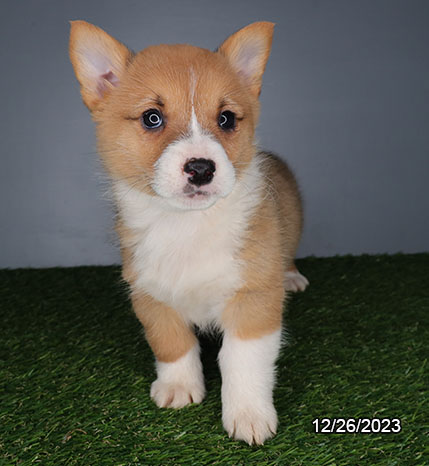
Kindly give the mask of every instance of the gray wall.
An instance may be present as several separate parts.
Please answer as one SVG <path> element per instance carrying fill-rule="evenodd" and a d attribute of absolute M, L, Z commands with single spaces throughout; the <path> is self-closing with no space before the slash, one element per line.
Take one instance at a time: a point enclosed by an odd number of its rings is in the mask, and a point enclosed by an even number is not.
<path fill-rule="evenodd" d="M 219 0 L 139 1 L 38 0 L 2 2 L 0 22 L 1 104 L 0 267 L 94 264 L 111 264 L 119 261 L 112 226 L 112 211 L 103 196 L 104 187 L 94 147 L 93 125 L 80 99 L 77 83 L 67 56 L 68 19 L 84 19 L 102 27 L 135 50 L 160 42 L 185 42 L 213 49 L 232 32 L 253 21 L 270 20 L 277 23 L 273 49 L 265 77 L 262 98 L 263 107 L 258 135 L 262 145 L 285 156 L 295 170 L 301 185 L 306 205 L 305 230 L 299 256 L 314 254 L 321 256 L 350 253 L 416 252 L 429 250 L 429 51 L 429 2 L 424 0 L 250 1 Z"/>

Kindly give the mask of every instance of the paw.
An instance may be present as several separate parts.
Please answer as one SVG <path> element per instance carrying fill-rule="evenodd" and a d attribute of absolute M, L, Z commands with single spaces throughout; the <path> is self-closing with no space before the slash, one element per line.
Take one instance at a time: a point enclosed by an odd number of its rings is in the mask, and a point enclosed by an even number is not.
<path fill-rule="evenodd" d="M 284 284 L 286 290 L 289 291 L 296 292 L 300 291 L 304 291 L 309 284 L 309 282 L 305 276 L 300 273 L 297 269 L 293 269 L 295 270 L 290 270 L 285 273 L 285 277 Z"/>
<path fill-rule="evenodd" d="M 275 435 L 277 428 L 277 415 L 274 406 L 271 404 L 263 408 L 258 410 L 254 407 L 250 407 L 246 409 L 237 409 L 230 411 L 224 411 L 223 416 L 223 425 L 229 436 L 235 439 L 244 441 L 250 445 L 254 444 L 261 445 L 268 439 Z"/>
<path fill-rule="evenodd" d="M 192 386 L 188 386 L 177 383 L 169 383 L 161 381 L 159 379 L 152 383 L 150 394 L 157 406 L 163 408 L 181 408 L 192 403 L 201 403 L 205 394 L 204 386 L 196 384 Z"/>

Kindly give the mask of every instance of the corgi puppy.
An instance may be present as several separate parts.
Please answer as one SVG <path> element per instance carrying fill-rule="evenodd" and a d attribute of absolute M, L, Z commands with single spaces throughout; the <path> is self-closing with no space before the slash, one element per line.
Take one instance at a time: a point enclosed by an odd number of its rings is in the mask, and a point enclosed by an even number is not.
<path fill-rule="evenodd" d="M 112 189 L 117 209 L 117 230 L 120 240 L 124 278 L 129 285 L 133 308 L 156 358 L 157 379 L 152 383 L 150 395 L 158 407 L 180 408 L 203 400 L 205 392 L 197 330 L 217 329 L 224 336 L 218 359 L 222 378 L 222 421 L 228 435 L 251 444 L 261 444 L 276 433 L 277 417 L 273 402 L 275 363 L 281 343 L 282 311 L 286 291 L 304 290 L 309 281 L 295 268 L 294 259 L 302 229 L 302 208 L 296 181 L 290 169 L 274 155 L 260 151 L 256 145 L 254 134 L 258 119 L 262 76 L 270 53 L 274 24 L 269 22 L 254 23 L 229 36 L 215 52 L 188 45 L 156 45 L 135 53 L 99 28 L 83 21 L 73 21 L 71 25 L 70 56 L 80 86 L 83 100 L 95 120 L 99 153 L 112 182 Z"/>

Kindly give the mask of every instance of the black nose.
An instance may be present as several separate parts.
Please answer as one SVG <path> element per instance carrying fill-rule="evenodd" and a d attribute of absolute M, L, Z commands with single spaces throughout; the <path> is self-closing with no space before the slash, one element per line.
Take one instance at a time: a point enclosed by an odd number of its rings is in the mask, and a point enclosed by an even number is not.
<path fill-rule="evenodd" d="M 213 178 L 215 170 L 215 163 L 211 160 L 200 158 L 199 159 L 191 158 L 184 166 L 184 171 L 191 175 L 188 182 L 197 186 L 205 185 L 210 183 Z"/>

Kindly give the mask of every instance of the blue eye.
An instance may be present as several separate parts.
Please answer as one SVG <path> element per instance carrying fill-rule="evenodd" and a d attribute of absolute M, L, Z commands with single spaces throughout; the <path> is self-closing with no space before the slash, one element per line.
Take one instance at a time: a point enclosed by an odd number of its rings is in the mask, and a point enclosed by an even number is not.
<path fill-rule="evenodd" d="M 143 126 L 147 129 L 156 129 L 162 126 L 164 122 L 163 121 L 163 117 L 160 111 L 156 109 L 149 109 L 142 114 L 142 120 Z"/>
<path fill-rule="evenodd" d="M 226 130 L 232 130 L 235 128 L 236 120 L 235 114 L 232 112 L 227 110 L 220 113 L 218 120 L 218 124 L 221 129 Z"/>

